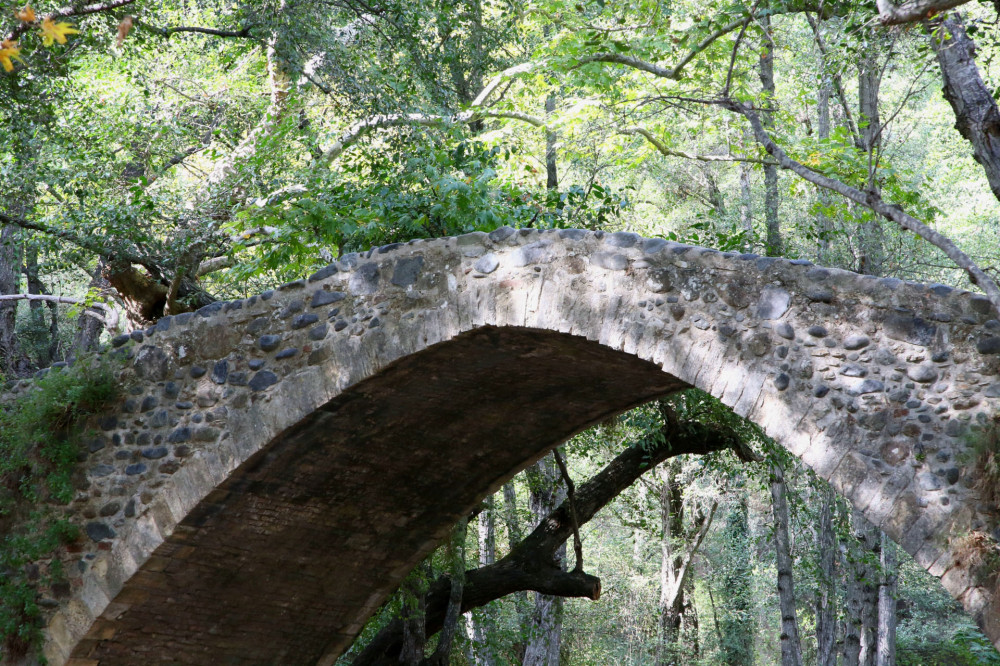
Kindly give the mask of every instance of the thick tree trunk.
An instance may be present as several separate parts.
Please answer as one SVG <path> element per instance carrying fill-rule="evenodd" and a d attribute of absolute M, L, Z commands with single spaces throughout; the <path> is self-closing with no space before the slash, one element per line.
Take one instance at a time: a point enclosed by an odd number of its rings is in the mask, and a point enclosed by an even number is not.
<path fill-rule="evenodd" d="M 815 606 L 817 654 L 817 666 L 836 666 L 837 655 L 835 650 L 836 636 L 836 606 L 835 567 L 838 549 L 837 539 L 833 527 L 833 517 L 835 497 L 832 488 L 825 486 L 820 495 L 820 509 L 816 529 L 816 546 L 819 571 Z"/>
<path fill-rule="evenodd" d="M 1000 111 L 990 89 L 985 85 L 975 61 L 975 43 L 968 35 L 960 15 L 953 13 L 943 20 L 928 23 L 931 45 L 935 52 L 941 71 L 944 85 L 943 94 L 952 107 L 956 120 L 955 127 L 972 146 L 975 159 L 982 166 L 994 195 L 1000 200 Z"/>
<path fill-rule="evenodd" d="M 783 246 L 780 227 L 777 165 L 765 163 L 764 168 L 765 196 L 764 208 L 766 229 L 766 240 L 765 255 L 770 256 L 782 256 Z M 774 45 L 770 32 L 770 17 L 765 14 L 759 17 L 759 22 L 765 34 L 762 54 L 759 64 L 759 75 L 765 95 L 765 108 L 776 109 L 776 92 L 774 76 Z M 761 115 L 764 126 L 768 131 L 773 130 L 774 125 L 772 112 L 766 111 Z"/>
<path fill-rule="evenodd" d="M 536 593 L 534 611 L 529 629 L 529 638 L 523 660 L 523 666 L 558 666 L 561 641 L 563 598 L 540 593 Z M 566 499 L 566 491 L 553 456 L 548 456 L 537 462 L 529 476 L 530 492 L 530 503 L 532 514 L 537 524 L 541 524 L 552 511 Z M 564 542 L 555 552 L 555 564 L 565 571 L 566 546 Z"/>
<path fill-rule="evenodd" d="M 802 666 L 801 646 L 798 631 L 792 560 L 789 536 L 789 521 L 785 482 L 782 469 L 777 465 L 771 465 L 771 489 L 774 526 L 774 539 L 776 555 L 779 602 L 781 617 L 781 626 L 780 641 L 782 666 Z"/>
<path fill-rule="evenodd" d="M 555 562 L 556 551 L 574 534 L 568 502 L 564 503 L 546 517 L 533 532 L 515 546 L 510 553 L 490 566 L 466 572 L 461 609 L 467 611 L 521 590 L 535 590 L 554 595 L 599 598 L 600 580 L 583 572 L 564 572 Z M 733 434 L 727 431 L 692 423 L 674 433 L 665 430 L 664 442 L 650 451 L 637 444 L 620 454 L 599 473 L 578 487 L 574 497 L 578 523 L 582 525 L 644 473 L 670 457 L 687 453 L 701 454 L 732 447 L 742 460 L 751 460 L 752 455 Z M 404 643 L 404 621 L 400 619 L 392 622 L 379 632 L 354 660 L 352 666 L 388 666 L 399 663 Z M 451 583 L 445 578 L 434 583 L 423 601 L 426 636 L 434 635 L 442 626 Z"/>
<path fill-rule="evenodd" d="M 876 666 L 895 666 L 896 660 L 896 654 L 895 650 L 897 617 L 896 610 L 896 595 L 898 576 L 897 571 L 896 546 L 883 531 L 880 535 L 881 543 L 881 557 L 882 583 L 879 588 L 878 609 L 878 621 Z"/>

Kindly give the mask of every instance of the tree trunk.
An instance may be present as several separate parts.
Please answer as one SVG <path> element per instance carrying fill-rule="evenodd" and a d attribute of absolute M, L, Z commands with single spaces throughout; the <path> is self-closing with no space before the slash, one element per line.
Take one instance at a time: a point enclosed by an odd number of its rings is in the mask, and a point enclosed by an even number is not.
<path fill-rule="evenodd" d="M 30 326 L 33 351 L 35 355 L 35 366 L 41 368 L 48 367 L 56 359 L 59 352 L 58 317 L 58 307 L 56 303 L 51 301 L 44 304 L 40 301 L 30 301 Z M 38 249 L 33 243 L 29 243 L 26 248 L 24 266 L 27 285 L 27 293 L 36 295 L 49 294 L 39 276 L 38 263 Z M 47 324 L 46 320 L 46 309 L 50 316 Z"/>
<path fill-rule="evenodd" d="M 783 248 L 778 212 L 779 203 L 777 166 L 773 164 L 764 164 L 765 198 L 764 206 L 766 230 L 765 252 L 766 256 L 782 256 Z M 765 95 L 764 108 L 772 109 L 776 108 L 774 69 L 774 45 L 770 32 L 770 17 L 764 14 L 758 19 L 765 36 L 762 54 L 759 65 L 759 76 Z M 761 118 L 766 130 L 771 131 L 774 126 L 772 111 L 764 111 Z"/>
<path fill-rule="evenodd" d="M 754 654 L 754 637 L 756 633 L 755 610 L 751 584 L 752 572 L 751 556 L 752 546 L 748 522 L 748 510 L 745 497 L 741 494 L 728 514 L 723 537 L 723 592 L 722 649 L 723 663 L 727 666 L 752 666 Z"/>
<path fill-rule="evenodd" d="M 546 151 L 545 155 L 546 173 L 546 187 L 549 193 L 558 189 L 557 155 L 556 146 L 557 136 L 555 132 L 546 127 L 545 132 Z M 555 96 L 553 92 L 546 97 L 545 104 L 546 119 L 548 120 L 555 109 Z"/>
<path fill-rule="evenodd" d="M 878 63 L 877 50 L 868 50 L 859 65 L 858 89 L 859 101 L 859 132 L 861 143 L 859 149 L 867 155 L 868 165 L 868 174 L 867 191 L 879 194 L 881 190 L 877 177 L 877 167 L 881 151 L 881 125 L 878 103 L 881 73 Z M 868 219 L 862 223 L 859 236 L 858 273 L 883 277 L 885 270 L 884 241 L 881 220 L 877 215 L 870 214 Z"/>
<path fill-rule="evenodd" d="M 469 614 L 469 626 L 473 651 L 474 663 L 480 666 L 494 666 L 495 661 L 489 641 L 495 629 L 496 620 L 494 610 L 489 607 L 484 607 L 475 614 Z M 490 495 L 485 501 L 485 506 L 477 517 L 478 527 L 479 567 L 485 567 L 493 565 L 496 560 L 496 544 L 495 523 L 496 507 L 494 495 Z"/>
<path fill-rule="evenodd" d="M 16 325 L 17 301 L 0 301 L 0 374 L 8 377 L 22 375 L 25 369 L 21 361 L 21 354 L 16 335 Z M 4 295 L 20 293 L 20 273 L 21 259 L 19 230 L 15 226 L 5 225 L 0 230 L 0 294 Z"/>
<path fill-rule="evenodd" d="M 449 563 L 449 595 L 444 619 L 440 634 L 438 643 L 432 655 L 425 662 L 425 666 L 448 666 L 454 637 L 457 631 L 462 608 L 463 590 L 465 579 L 465 545 L 468 522 L 464 517 L 454 526 L 448 546 L 447 558 Z"/>
<path fill-rule="evenodd" d="M 830 99 L 832 88 L 830 81 L 824 76 L 817 94 L 817 137 L 821 143 L 830 139 Z M 822 265 L 828 265 L 830 252 L 830 237 L 832 233 L 832 222 L 822 209 L 816 215 L 817 254 L 818 262 Z M 822 188 L 817 188 L 818 205 L 822 208 L 828 208 L 831 204 L 831 197 L 828 191 Z"/>
<path fill-rule="evenodd" d="M 802 666 L 801 646 L 798 633 L 792 558 L 790 550 L 788 509 L 786 497 L 786 487 L 782 469 L 777 465 L 771 465 L 771 489 L 774 526 L 774 539 L 776 555 L 779 601 L 781 616 L 781 626 L 780 641 L 782 666 Z"/>
<path fill-rule="evenodd" d="M 845 568 L 847 581 L 844 650 L 844 666 L 874 666 L 877 641 L 879 574 L 877 567 L 880 545 L 878 530 L 860 512 L 853 510 L 851 514 L 852 528 L 856 541 L 851 548 Z"/>
<path fill-rule="evenodd" d="M 815 613 L 816 620 L 817 666 L 836 666 L 837 655 L 835 650 L 836 636 L 836 607 L 835 568 L 838 546 L 836 535 L 833 528 L 833 517 L 835 498 L 832 488 L 825 484 L 820 496 L 820 508 L 816 530 L 816 546 L 819 566 Z"/>
<path fill-rule="evenodd" d="M 539 593 L 535 594 L 535 607 L 529 630 L 530 634 L 523 661 L 523 666 L 558 666 L 561 640 L 563 598 Z M 536 523 L 540 524 L 565 498 L 565 488 L 561 481 L 560 473 L 553 456 L 546 456 L 533 467 L 533 473 L 529 475 L 531 511 Z M 564 542 L 554 554 L 555 563 L 565 571 L 566 546 Z"/>
<path fill-rule="evenodd" d="M 740 201 L 740 216 L 741 228 L 745 236 L 743 248 L 745 252 L 754 252 L 753 207 L 751 180 L 751 164 L 742 161 L 739 165 Z M 744 127 L 743 132 L 745 150 L 753 145 L 753 137 L 751 132 Z"/>
<path fill-rule="evenodd" d="M 896 612 L 896 595 L 898 576 L 897 571 L 896 546 L 883 531 L 880 535 L 881 543 L 881 557 L 882 583 L 879 588 L 878 609 L 878 622 L 876 666 L 895 666 L 896 660 L 895 650 L 897 617 Z"/>
<path fill-rule="evenodd" d="M 94 318 L 81 313 L 77 319 L 77 326 L 71 354 L 77 356 L 81 354 L 94 351 L 98 348 L 99 342 L 104 326 Z M 106 292 L 110 291 L 111 286 L 103 275 L 105 268 L 103 260 L 99 260 L 92 274 L 91 280 L 88 286 L 90 291 Z"/>
<path fill-rule="evenodd" d="M 953 13 L 943 20 L 928 23 L 931 45 L 935 52 L 941 71 L 944 85 L 943 94 L 952 107 L 956 118 L 955 127 L 972 146 L 974 158 L 982 166 L 995 197 L 1000 198 L 1000 112 L 990 90 L 985 84 L 975 62 L 975 43 L 968 35 L 960 15 Z"/>

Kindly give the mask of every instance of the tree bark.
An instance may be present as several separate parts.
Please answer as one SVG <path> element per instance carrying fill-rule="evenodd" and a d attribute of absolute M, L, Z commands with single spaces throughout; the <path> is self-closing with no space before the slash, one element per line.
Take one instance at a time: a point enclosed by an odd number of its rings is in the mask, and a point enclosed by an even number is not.
<path fill-rule="evenodd" d="M 450 585 L 447 604 L 442 627 L 437 645 L 432 655 L 424 662 L 424 666 L 448 666 L 453 642 L 461 615 L 461 611 L 465 573 L 465 544 L 468 523 L 467 519 L 462 519 L 454 526 L 448 548 L 449 572 Z"/>
<path fill-rule="evenodd" d="M 1000 111 L 989 89 L 984 82 L 975 61 L 975 43 L 967 34 L 963 21 L 957 13 L 952 13 L 948 18 L 926 24 L 930 32 L 930 41 L 940 67 L 944 84 L 943 93 L 953 110 L 956 118 L 955 128 L 972 145 L 974 158 L 982 166 L 994 196 L 1000 199 Z"/>
<path fill-rule="evenodd" d="M 881 123 L 878 105 L 881 71 L 878 65 L 877 51 L 867 51 L 859 64 L 858 83 L 859 109 L 859 150 L 866 154 L 868 164 L 867 191 L 877 194 L 881 194 L 881 187 L 877 177 L 877 167 L 881 152 Z M 876 215 L 861 224 L 859 239 L 858 273 L 883 277 L 885 270 L 884 243 L 881 221 Z"/>
<path fill-rule="evenodd" d="M 896 594 L 898 578 L 896 551 L 896 545 L 889 539 L 885 533 L 881 531 L 881 565 L 882 581 L 879 587 L 878 608 L 878 621 L 876 666 L 895 666 L 896 660 L 896 654 L 895 650 L 897 617 L 896 610 Z"/>
<path fill-rule="evenodd" d="M 789 519 L 786 495 L 786 485 L 781 467 L 775 463 L 771 468 L 772 513 L 774 522 L 774 539 L 776 556 L 779 602 L 781 617 L 780 645 L 782 666 L 802 666 L 801 644 L 798 631 L 792 560 L 789 536 Z"/>
<path fill-rule="evenodd" d="M 495 630 L 496 619 L 495 614 L 490 607 L 483 607 L 478 614 L 470 614 L 469 623 L 474 663 L 480 666 L 494 666 L 495 662 L 489 640 Z M 480 568 L 493 565 L 496 561 L 496 545 L 495 522 L 496 510 L 495 495 L 490 495 L 485 501 L 485 506 L 478 516 L 478 541 L 479 551 L 478 564 Z"/>
<path fill-rule="evenodd" d="M 723 600 L 724 615 L 721 624 L 722 632 L 722 661 L 727 666 L 752 666 L 754 654 L 754 638 L 756 631 L 755 612 L 751 581 L 752 573 L 751 559 L 748 555 L 752 549 L 748 521 L 748 510 L 745 496 L 741 495 L 729 511 L 724 532 L 723 556 Z"/>
<path fill-rule="evenodd" d="M 740 197 L 740 222 L 745 238 L 743 247 L 745 252 L 753 252 L 754 244 L 753 215 L 753 204 L 751 184 L 751 165 L 745 162 L 740 164 L 739 169 Z M 744 142 L 744 151 L 752 145 L 753 137 L 749 131 L 744 128 L 743 132 Z"/>
<path fill-rule="evenodd" d="M 765 198 L 764 207 L 766 231 L 765 252 L 766 256 L 782 256 L 783 248 L 780 226 L 777 165 L 764 164 Z M 770 31 L 770 17 L 765 14 L 759 17 L 759 22 L 764 32 L 763 52 L 759 65 L 759 76 L 764 92 L 764 106 L 768 109 L 776 109 L 776 90 L 774 76 L 774 45 Z M 773 114 L 770 110 L 762 112 L 762 121 L 766 130 L 771 131 L 774 127 Z"/>
<path fill-rule="evenodd" d="M 529 637 L 523 660 L 523 666 L 558 666 L 561 641 L 563 598 L 536 592 L 535 599 L 535 607 L 529 629 Z M 541 524 L 552 511 L 566 499 L 566 491 L 553 456 L 546 456 L 535 465 L 529 476 L 531 512 L 537 524 Z M 564 542 L 556 550 L 554 554 L 555 565 L 565 571 L 566 547 Z"/>
<path fill-rule="evenodd" d="M 816 530 L 816 544 L 818 564 L 819 568 L 815 609 L 817 652 L 817 666 L 836 666 L 837 655 L 835 650 L 836 636 L 836 603 L 835 569 L 838 546 L 836 535 L 833 528 L 833 515 L 835 499 L 833 489 L 825 485 L 820 495 L 820 507 Z"/>
<path fill-rule="evenodd" d="M 879 574 L 878 567 L 880 543 L 878 531 L 858 510 L 852 510 L 851 516 L 852 530 L 856 540 L 851 549 L 845 568 L 845 574 L 847 579 L 844 651 L 844 666 L 874 666 L 877 641 L 876 637 L 878 620 Z"/>
<path fill-rule="evenodd" d="M 492 565 L 466 572 L 461 609 L 467 611 L 521 590 L 533 590 L 552 595 L 598 598 L 600 594 L 600 579 L 582 572 L 564 572 L 555 562 L 556 552 L 574 534 L 568 502 L 563 502 L 505 556 Z M 639 444 L 628 448 L 596 475 L 578 487 L 575 496 L 575 506 L 579 524 L 585 524 L 601 509 L 644 473 L 670 457 L 687 453 L 702 454 L 731 447 L 743 461 L 756 458 L 730 430 L 688 422 L 679 428 L 664 428 L 664 442 L 650 450 Z M 352 666 L 386 666 L 399 663 L 404 643 L 404 621 L 398 618 L 382 629 L 353 661 Z M 433 583 L 423 601 L 426 637 L 435 634 L 442 627 L 450 586 L 449 580 L 445 578 Z"/>
<path fill-rule="evenodd" d="M 830 252 L 830 238 L 832 231 L 832 222 L 823 209 L 827 208 L 832 204 L 829 192 L 822 188 L 817 188 L 817 195 L 818 203 L 821 209 L 816 216 L 817 250 L 818 263 L 822 265 L 828 265 Z M 830 120 L 830 99 L 832 88 L 830 81 L 824 76 L 817 94 L 817 137 L 821 143 L 829 140 L 831 127 Z"/>

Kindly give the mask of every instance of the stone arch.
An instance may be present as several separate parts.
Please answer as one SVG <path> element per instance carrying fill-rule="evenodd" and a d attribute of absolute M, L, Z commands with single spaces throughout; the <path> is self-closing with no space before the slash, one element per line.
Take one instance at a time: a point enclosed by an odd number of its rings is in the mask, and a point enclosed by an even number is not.
<path fill-rule="evenodd" d="M 114 341 L 137 375 L 127 401 L 100 421 L 104 434 L 90 445 L 86 493 L 73 509 L 91 539 L 82 553 L 65 553 L 72 588 L 47 618 L 45 654 L 53 664 L 126 664 L 163 653 L 180 663 L 332 663 L 399 580 L 438 542 L 454 519 L 506 479 L 570 435 L 614 413 L 687 386 L 698 386 L 764 427 L 767 433 L 817 471 L 947 586 L 997 642 L 999 613 L 984 577 L 956 559 L 949 538 L 977 531 L 996 536 L 996 512 L 978 500 L 970 467 L 959 463 L 967 431 L 992 419 L 999 393 L 996 324 L 986 299 L 945 287 L 879 280 L 801 262 L 722 253 L 623 233 L 503 230 L 385 247 L 345 258 L 310 277 L 269 293 L 162 320 L 150 330 Z"/>

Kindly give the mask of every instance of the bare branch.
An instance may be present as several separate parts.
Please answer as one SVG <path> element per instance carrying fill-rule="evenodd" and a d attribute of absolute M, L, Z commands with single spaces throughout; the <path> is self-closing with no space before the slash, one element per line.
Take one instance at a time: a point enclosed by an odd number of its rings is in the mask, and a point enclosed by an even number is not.
<path fill-rule="evenodd" d="M 778 164 L 774 161 L 755 158 L 744 158 L 726 155 L 704 155 L 669 149 L 647 129 L 639 126 L 635 126 L 621 130 L 621 134 L 632 135 L 641 135 L 663 155 L 679 157 L 686 159 L 704 162 L 738 162 L 760 164 Z"/>

